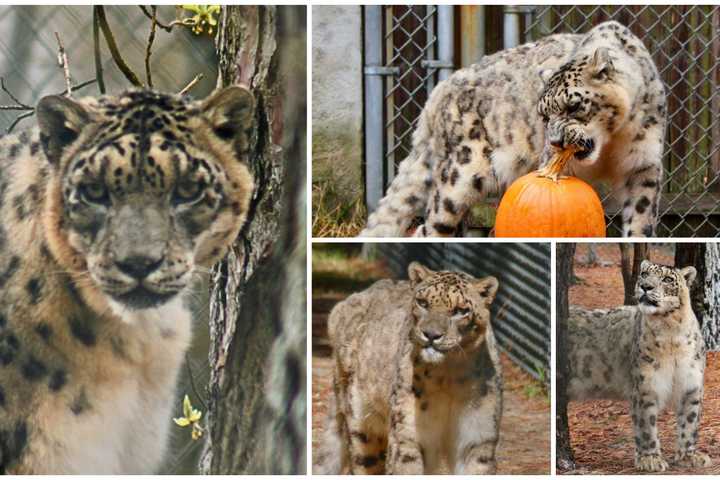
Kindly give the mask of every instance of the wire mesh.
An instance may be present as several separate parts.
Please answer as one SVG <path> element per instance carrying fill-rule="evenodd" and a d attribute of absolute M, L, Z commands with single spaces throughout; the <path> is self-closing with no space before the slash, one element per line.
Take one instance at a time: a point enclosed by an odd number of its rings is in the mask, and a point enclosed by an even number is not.
<path fill-rule="evenodd" d="M 506 243 L 500 244 L 434 243 L 430 244 L 410 243 L 406 244 L 379 244 L 379 251 L 395 274 L 399 277 L 407 277 L 407 267 L 411 261 L 419 261 L 430 268 L 463 271 L 477 277 L 492 275 L 498 279 L 500 285 L 492 309 L 492 318 L 495 335 L 501 348 L 512 359 L 535 378 L 548 381 L 550 354 L 550 245 L 546 243 Z"/>
<path fill-rule="evenodd" d="M 76 84 L 96 77 L 93 52 L 92 6 L 34 6 L 0 6 L 0 30 L 6 33 L 0 38 L 0 74 L 8 90 L 24 103 L 34 106 L 41 97 L 62 92 L 66 88 L 63 73 L 58 66 L 55 32 L 59 34 L 67 53 L 71 76 Z M 186 28 L 174 28 L 170 34 L 158 28 L 152 50 L 151 67 L 154 86 L 163 91 L 178 92 L 200 73 L 205 76 L 191 92 L 196 98 L 206 96 L 215 87 L 217 66 L 213 38 L 207 35 L 194 35 Z M 150 31 L 150 21 L 137 6 L 105 6 L 107 19 L 123 57 L 144 83 L 145 79 L 144 62 L 147 42 Z M 101 36 L 100 41 L 104 77 L 108 93 L 117 92 L 131 86 L 115 65 Z M 175 18 L 175 6 L 159 6 L 158 17 L 165 25 Z M 16 117 L 16 112 L 0 110 L 0 131 L 5 132 Z M 79 97 L 99 94 L 97 86 L 91 85 L 75 93 Z M 33 126 L 33 119 L 27 119 L 13 129 L 17 131 Z M 0 106 L 14 103 L 5 93 L 0 93 Z"/>
<path fill-rule="evenodd" d="M 554 33 L 584 33 L 602 21 L 617 20 L 632 30 L 644 43 L 652 55 L 667 89 L 668 123 L 663 161 L 665 172 L 659 211 L 660 219 L 656 235 L 663 237 L 714 237 L 720 234 L 720 82 L 720 7 L 683 5 L 673 6 L 629 6 L 586 5 L 522 7 L 526 13 L 521 20 L 525 42 Z M 411 137 L 423 105 L 436 81 L 436 71 L 422 60 L 433 57 L 438 42 L 455 40 L 438 38 L 433 27 L 436 17 L 436 6 L 384 6 L 385 22 L 384 42 L 387 66 L 399 67 L 399 74 L 387 77 L 385 99 L 385 160 L 388 172 L 387 183 L 391 182 L 395 165 L 406 157 L 411 147 Z M 616 236 L 621 234 L 620 206 L 611 201 L 610 192 L 600 187 L 608 223 L 608 235 Z M 487 33 L 488 41 L 498 36 L 503 24 L 494 23 Z M 463 38 L 461 31 L 455 34 L 455 39 Z"/>
<path fill-rule="evenodd" d="M 665 175 L 659 213 L 661 220 L 657 232 L 658 236 L 717 236 L 720 232 L 720 120 L 720 62 L 720 7 L 683 5 L 671 6 L 589 6 L 544 6 L 535 8 L 532 22 L 526 26 L 526 34 L 533 39 L 552 33 L 583 33 L 601 21 L 616 20 L 625 25 L 641 39 L 652 55 L 667 89 L 668 127 L 666 134 L 664 159 Z M 620 207 L 609 202 L 609 192 L 602 198 L 606 206 L 606 214 L 611 234 L 620 235 Z"/>
<path fill-rule="evenodd" d="M 390 179 L 394 176 L 394 166 L 405 158 L 411 150 L 412 133 L 416 127 L 419 115 L 437 79 L 436 69 L 428 67 L 422 60 L 433 59 L 437 48 L 436 24 L 437 20 L 437 8 L 433 6 L 394 5 L 384 7 L 385 27 L 383 42 L 386 65 L 399 68 L 399 72 L 396 76 L 388 78 L 384 98 L 386 115 L 385 120 L 386 144 L 385 157 Z"/>

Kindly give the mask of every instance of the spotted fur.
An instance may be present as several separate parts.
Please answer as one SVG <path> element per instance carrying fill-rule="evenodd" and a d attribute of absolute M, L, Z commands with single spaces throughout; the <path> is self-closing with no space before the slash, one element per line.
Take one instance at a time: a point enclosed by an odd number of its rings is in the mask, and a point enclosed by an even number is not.
<path fill-rule="evenodd" d="M 688 467 L 704 467 L 710 464 L 709 456 L 697 450 L 698 432 L 702 410 L 705 349 L 698 322 L 690 306 L 689 287 L 697 273 L 693 267 L 678 269 L 643 261 L 636 289 L 638 306 L 592 311 L 572 307 L 570 312 L 568 340 L 571 376 L 568 386 L 568 393 L 571 399 L 603 398 L 629 400 L 635 436 L 635 465 L 638 470 L 655 472 L 667 470 L 668 464 L 662 457 L 657 430 L 657 419 L 665 407 L 673 408 L 677 415 L 677 436 L 674 463 Z"/>
<path fill-rule="evenodd" d="M 434 272 L 414 262 L 408 269 L 410 281 L 380 281 L 365 291 L 351 296 L 333 309 L 329 321 L 329 332 L 335 361 L 333 402 L 320 461 L 320 473 L 393 474 L 453 473 L 458 474 L 493 473 L 502 407 L 502 385 L 500 365 L 490 321 L 489 309 L 499 284 L 494 277 L 475 279 L 464 273 Z"/>
<path fill-rule="evenodd" d="M 253 118 L 253 98 L 247 90 L 232 86 L 199 103 L 152 91 L 130 91 L 114 96 L 77 100 L 56 96 L 42 98 L 37 108 L 39 129 L 0 138 L 0 472 L 18 474 L 152 474 L 159 468 L 166 448 L 177 373 L 190 340 L 190 314 L 183 301 L 192 280 L 223 256 L 245 220 L 253 184 L 246 162 Z"/>
<path fill-rule="evenodd" d="M 602 23 L 583 35 L 559 34 L 485 57 L 479 63 L 456 72 L 434 89 L 421 115 L 413 139 L 413 152 L 400 165 L 398 173 L 360 236 L 404 236 L 415 217 L 424 216 L 424 223 L 417 228 L 415 236 L 451 236 L 461 233 L 462 221 L 471 206 L 491 195 L 502 193 L 514 180 L 546 163 L 556 149 L 574 145 L 578 150 L 568 167 L 567 173 L 592 181 L 608 182 L 622 209 L 623 236 L 653 236 L 655 228 L 662 175 L 663 140 L 666 121 L 665 89 L 650 55 L 640 40 L 621 24 L 613 21 Z"/>

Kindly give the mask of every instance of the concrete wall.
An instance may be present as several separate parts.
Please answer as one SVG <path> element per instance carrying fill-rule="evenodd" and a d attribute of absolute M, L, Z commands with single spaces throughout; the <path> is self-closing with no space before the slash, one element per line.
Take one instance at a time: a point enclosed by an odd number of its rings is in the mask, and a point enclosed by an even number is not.
<path fill-rule="evenodd" d="M 344 204 L 363 198 L 362 169 L 363 134 L 362 71 L 362 8 L 358 6 L 312 6 L 312 56 L 313 184 L 324 183 L 326 190 L 332 186 L 332 193 L 325 199 L 333 202 L 333 196 L 337 193 L 337 201 Z"/>

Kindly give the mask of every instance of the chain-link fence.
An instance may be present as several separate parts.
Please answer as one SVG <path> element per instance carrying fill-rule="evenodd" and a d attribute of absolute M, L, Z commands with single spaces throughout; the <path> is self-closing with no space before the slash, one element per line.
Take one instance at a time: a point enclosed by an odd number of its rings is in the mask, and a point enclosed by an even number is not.
<path fill-rule="evenodd" d="M 463 55 L 468 43 L 467 38 L 474 38 L 473 26 L 479 22 L 485 28 L 487 46 L 498 45 L 498 36 L 507 43 L 529 41 L 553 33 L 584 33 L 600 22 L 613 19 L 627 26 L 642 40 L 652 55 L 667 88 L 668 122 L 664 160 L 665 174 L 660 205 L 658 236 L 691 237 L 712 237 L 720 235 L 720 76 L 720 7 L 710 6 L 587 6 L 485 7 L 482 15 L 466 21 L 462 7 L 454 7 L 462 18 L 451 25 L 460 31 L 439 31 L 438 11 L 444 7 L 422 6 L 383 6 L 383 69 L 377 73 L 384 76 L 383 130 L 380 138 L 367 137 L 373 146 L 382 145 L 383 168 L 366 170 L 369 207 L 374 209 L 372 182 L 381 181 L 380 196 L 392 179 L 395 167 L 411 149 L 411 139 L 421 108 L 438 78 L 438 68 L 447 67 L 447 61 L 439 60 L 437 45 L 453 41 Z M 601 191 L 606 209 L 609 235 L 619 235 L 621 231 L 620 206 L 611 202 L 609 192 Z M 366 136 L 372 122 L 366 111 Z M 366 148 L 366 160 L 371 163 L 371 149 Z M 374 173 L 381 170 L 383 175 L 379 181 Z M 461 55 L 453 55 L 449 58 L 456 61 Z M 487 48 L 486 54 L 494 53 L 492 48 Z"/>
<path fill-rule="evenodd" d="M 42 96 L 59 93 L 65 90 L 64 76 L 57 59 L 58 47 L 55 32 L 59 34 L 66 50 L 73 83 L 78 84 L 95 78 L 92 6 L 35 6 L 0 6 L 0 30 L 5 33 L 0 40 L 0 74 L 8 91 L 25 104 L 34 106 Z M 200 73 L 205 77 L 192 90 L 192 95 L 200 98 L 208 94 L 215 87 L 217 67 L 213 36 L 193 34 L 188 28 L 176 27 L 169 33 L 159 28 L 155 35 L 150 63 L 154 86 L 162 91 L 178 92 Z M 142 81 L 146 80 L 144 63 L 151 22 L 138 6 L 105 6 L 107 19 L 119 48 L 125 60 Z M 128 88 L 130 84 L 115 65 L 102 36 L 99 40 L 103 71 L 107 92 L 112 93 Z M 17 116 L 17 112 L 4 110 L 0 114 L 0 132 L 5 132 Z M 159 6 L 158 17 L 165 25 L 176 17 L 174 6 Z M 90 85 L 75 93 L 78 97 L 98 94 L 97 85 Z M 0 105 L 15 104 L 7 94 L 0 92 Z M 13 128 L 16 132 L 34 124 L 31 118 Z"/>
<path fill-rule="evenodd" d="M 77 84 L 96 78 L 93 50 L 93 6 L 37 6 L 0 6 L 0 30 L 5 33 L 0 39 L 0 75 L 7 90 L 21 102 L 33 107 L 44 95 L 62 93 L 66 87 L 63 72 L 58 65 L 58 45 L 55 36 L 57 31 L 66 51 L 73 83 Z M 217 67 L 213 36 L 192 34 L 187 28 L 179 27 L 169 33 L 159 28 L 155 35 L 150 63 L 155 88 L 177 93 L 201 72 L 205 76 L 191 92 L 196 97 L 206 96 L 215 87 Z M 123 58 L 145 83 L 145 57 L 151 22 L 138 6 L 105 6 L 107 19 Z M 193 343 L 182 372 L 173 409 L 176 417 L 182 414 L 181 403 L 184 395 L 189 394 L 195 407 L 202 409 L 209 372 L 207 356 L 209 338 L 207 329 L 198 328 L 194 334 Z M 188 430 L 173 425 L 171 442 L 162 473 L 183 474 L 196 473 L 202 441 L 193 441 Z M 103 76 L 108 94 L 131 87 L 129 83 L 115 65 L 101 36 Z M 207 287 L 200 286 L 193 296 L 198 298 L 193 315 L 207 325 Z M 4 133 L 17 117 L 17 111 L 0 110 L 0 133 Z M 158 7 L 158 17 L 165 25 L 175 18 L 175 6 Z M 95 83 L 73 93 L 77 97 L 97 95 L 99 91 Z M 31 117 L 13 127 L 14 133 L 29 128 L 36 122 Z M 0 92 L 0 105 L 10 105 L 15 103 L 6 92 Z M 144 421 L 139 411 L 137 422 Z"/>
<path fill-rule="evenodd" d="M 661 222 L 657 232 L 659 236 L 718 236 L 720 230 L 720 117 L 720 7 L 683 5 L 675 6 L 544 6 L 535 8 L 532 22 L 526 26 L 526 34 L 533 38 L 553 33 L 567 32 L 582 33 L 605 20 L 616 20 L 625 25 L 641 39 L 652 55 L 667 89 L 668 124 L 664 157 L 665 177 L 660 206 Z M 620 234 L 619 206 L 609 204 L 605 198 L 606 210 L 612 234 Z"/>
<path fill-rule="evenodd" d="M 520 366 L 538 380 L 549 381 L 550 343 L 551 326 L 550 319 L 550 245 L 546 243 L 513 243 L 491 244 L 446 243 L 411 243 L 405 244 L 387 243 L 378 245 L 379 252 L 396 275 L 401 278 L 407 278 L 407 267 L 411 261 L 419 261 L 430 268 L 463 271 L 477 277 L 492 275 L 499 280 L 499 289 L 492 307 L 492 318 L 494 331 L 501 349 Z"/>
<path fill-rule="evenodd" d="M 446 77 L 453 68 L 452 57 L 452 18 L 452 7 L 395 5 L 391 6 L 366 6 L 365 10 L 366 82 L 366 103 L 379 103 L 384 115 L 381 121 L 372 113 L 366 111 L 366 115 L 375 121 L 372 125 L 366 124 L 366 143 L 367 159 L 373 157 L 382 161 L 368 164 L 366 177 L 373 184 L 368 186 L 368 199 L 373 209 L 385 187 L 394 176 L 396 165 L 406 157 L 411 149 L 412 135 L 421 111 L 437 81 Z"/>

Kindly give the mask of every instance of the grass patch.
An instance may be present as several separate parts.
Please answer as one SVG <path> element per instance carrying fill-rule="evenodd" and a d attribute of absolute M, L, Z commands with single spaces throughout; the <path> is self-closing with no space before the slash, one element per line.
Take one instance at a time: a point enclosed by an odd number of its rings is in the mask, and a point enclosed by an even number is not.
<path fill-rule="evenodd" d="M 536 365 L 535 370 L 539 378 L 538 379 L 532 378 L 530 383 L 526 384 L 523 390 L 526 397 L 530 399 L 540 397 L 549 404 L 549 384 L 547 380 L 547 371 L 545 367 L 540 365 Z"/>
<path fill-rule="evenodd" d="M 348 293 L 363 290 L 379 279 L 391 277 L 391 273 L 386 268 L 382 262 L 365 259 L 361 257 L 362 244 L 317 244 L 313 246 L 312 255 L 312 289 L 313 293 L 344 292 Z"/>
<path fill-rule="evenodd" d="M 344 238 L 357 236 L 365 225 L 367 216 L 366 208 L 360 199 L 349 204 L 341 200 L 342 196 L 336 190 L 332 182 L 328 181 L 321 181 L 312 185 L 312 236 L 317 237 L 325 237 Z"/>

